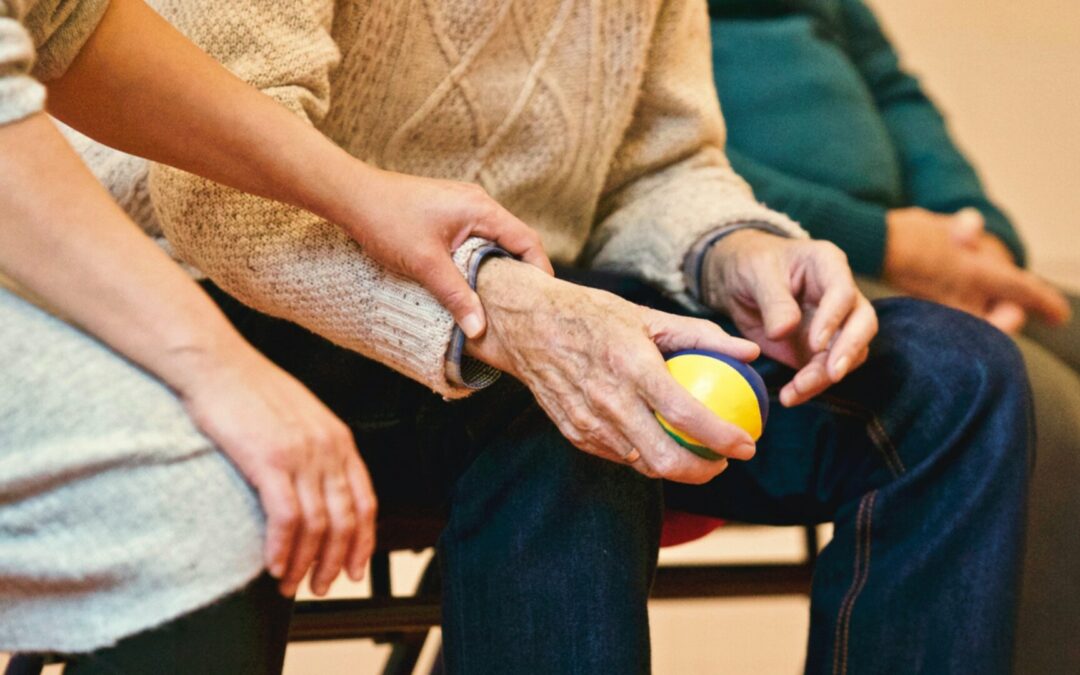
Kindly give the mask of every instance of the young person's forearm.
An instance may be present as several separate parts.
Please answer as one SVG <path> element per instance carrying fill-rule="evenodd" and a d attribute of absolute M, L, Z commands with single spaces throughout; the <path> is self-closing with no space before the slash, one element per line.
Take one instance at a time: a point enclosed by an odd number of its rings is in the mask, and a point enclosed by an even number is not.
<path fill-rule="evenodd" d="M 39 114 L 0 128 L 0 214 L 0 271 L 119 352 L 179 389 L 222 354 L 235 353 L 244 344 L 216 307 L 187 275 L 125 216 L 80 161 L 45 115 Z"/>
<path fill-rule="evenodd" d="M 64 76 L 49 83 L 48 111 L 90 137 L 118 149 L 195 173 L 240 190 L 299 206 L 339 224 L 352 221 L 356 215 L 345 211 L 351 202 L 339 197 L 361 188 L 366 175 L 373 170 L 350 156 L 300 117 L 236 77 L 185 38 L 140 0 L 113 0 L 104 17 Z"/>

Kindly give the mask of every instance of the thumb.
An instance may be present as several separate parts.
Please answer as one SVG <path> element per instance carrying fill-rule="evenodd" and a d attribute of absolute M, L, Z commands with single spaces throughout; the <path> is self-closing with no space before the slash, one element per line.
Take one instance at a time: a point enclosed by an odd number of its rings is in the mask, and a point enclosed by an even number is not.
<path fill-rule="evenodd" d="M 427 263 L 417 270 L 414 275 L 417 281 L 434 296 L 436 300 L 452 314 L 457 324 L 469 339 L 475 339 L 483 335 L 487 326 L 483 306 L 479 297 L 453 262 L 448 253 L 442 252 L 429 258 Z"/>
<path fill-rule="evenodd" d="M 954 244 L 964 247 L 971 247 L 976 245 L 985 227 L 985 219 L 981 212 L 974 208 L 969 207 L 960 210 L 951 216 L 949 223 L 950 236 Z"/>

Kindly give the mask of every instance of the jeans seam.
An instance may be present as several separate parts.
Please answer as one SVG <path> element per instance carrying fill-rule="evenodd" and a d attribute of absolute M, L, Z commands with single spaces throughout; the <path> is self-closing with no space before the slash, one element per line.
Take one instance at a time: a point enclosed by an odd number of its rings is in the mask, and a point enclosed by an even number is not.
<path fill-rule="evenodd" d="M 837 620 L 834 650 L 833 675 L 846 675 L 847 671 L 851 618 L 856 601 L 865 587 L 869 574 L 873 510 L 877 494 L 877 489 L 863 496 L 861 500 L 856 520 L 854 568 L 852 583 L 843 601 Z"/>
<path fill-rule="evenodd" d="M 844 400 L 829 396 L 820 396 L 816 403 L 830 411 L 855 417 L 863 420 L 866 426 L 866 431 L 875 448 L 881 453 L 887 467 L 892 474 L 894 478 L 898 478 L 907 471 L 886 429 L 878 416 L 870 410 Z"/>

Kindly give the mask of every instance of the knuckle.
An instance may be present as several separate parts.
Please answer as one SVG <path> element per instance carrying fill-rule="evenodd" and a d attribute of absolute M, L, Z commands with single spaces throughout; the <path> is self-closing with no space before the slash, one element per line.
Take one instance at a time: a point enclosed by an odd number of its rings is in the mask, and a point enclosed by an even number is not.
<path fill-rule="evenodd" d="M 694 421 L 694 416 L 688 403 L 681 401 L 674 401 L 666 405 L 662 413 L 665 419 L 674 427 L 680 429 L 684 429 Z"/>
<path fill-rule="evenodd" d="M 656 457 L 650 459 L 649 464 L 651 467 L 659 476 L 669 478 L 675 477 L 680 468 L 679 463 L 673 454 L 665 452 Z"/>
<path fill-rule="evenodd" d="M 355 530 L 358 526 L 359 521 L 352 511 L 350 511 L 341 516 L 337 521 L 334 529 L 343 533 L 349 533 Z"/>
<path fill-rule="evenodd" d="M 587 406 L 583 402 L 569 407 L 566 411 L 566 415 L 571 425 L 580 433 L 584 435 L 590 434 L 595 430 L 598 425 L 597 421 Z"/>
<path fill-rule="evenodd" d="M 357 501 L 355 505 L 357 515 L 360 521 L 369 521 L 374 519 L 377 513 L 378 508 L 377 501 L 372 497 L 368 497 Z"/>
<path fill-rule="evenodd" d="M 340 446 L 349 450 L 355 449 L 356 444 L 354 434 L 350 428 L 342 420 L 337 420 L 333 427 L 333 433 L 335 438 Z M 355 454 L 350 453 L 350 456 L 355 457 Z"/>
<path fill-rule="evenodd" d="M 295 504 L 291 502 L 284 502 L 277 505 L 274 509 L 273 515 L 275 519 L 283 528 L 292 529 L 296 527 L 299 523 L 301 516 Z"/>
<path fill-rule="evenodd" d="M 326 532 L 328 525 L 328 519 L 324 511 L 320 509 L 309 514 L 305 518 L 305 528 L 314 534 L 321 535 Z"/>

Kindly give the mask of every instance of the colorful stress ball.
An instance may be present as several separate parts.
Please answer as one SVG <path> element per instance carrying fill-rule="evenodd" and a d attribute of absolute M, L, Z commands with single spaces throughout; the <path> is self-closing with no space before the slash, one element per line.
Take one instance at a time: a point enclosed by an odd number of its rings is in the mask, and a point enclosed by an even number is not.
<path fill-rule="evenodd" d="M 768 398 L 763 380 L 755 370 L 741 361 L 719 353 L 701 350 L 683 350 L 665 356 L 669 371 L 676 380 L 717 416 L 742 428 L 756 441 L 760 438 L 768 415 Z M 658 412 L 657 419 L 668 434 L 681 445 L 702 458 L 716 460 L 723 458 L 692 437 L 670 426 Z"/>

